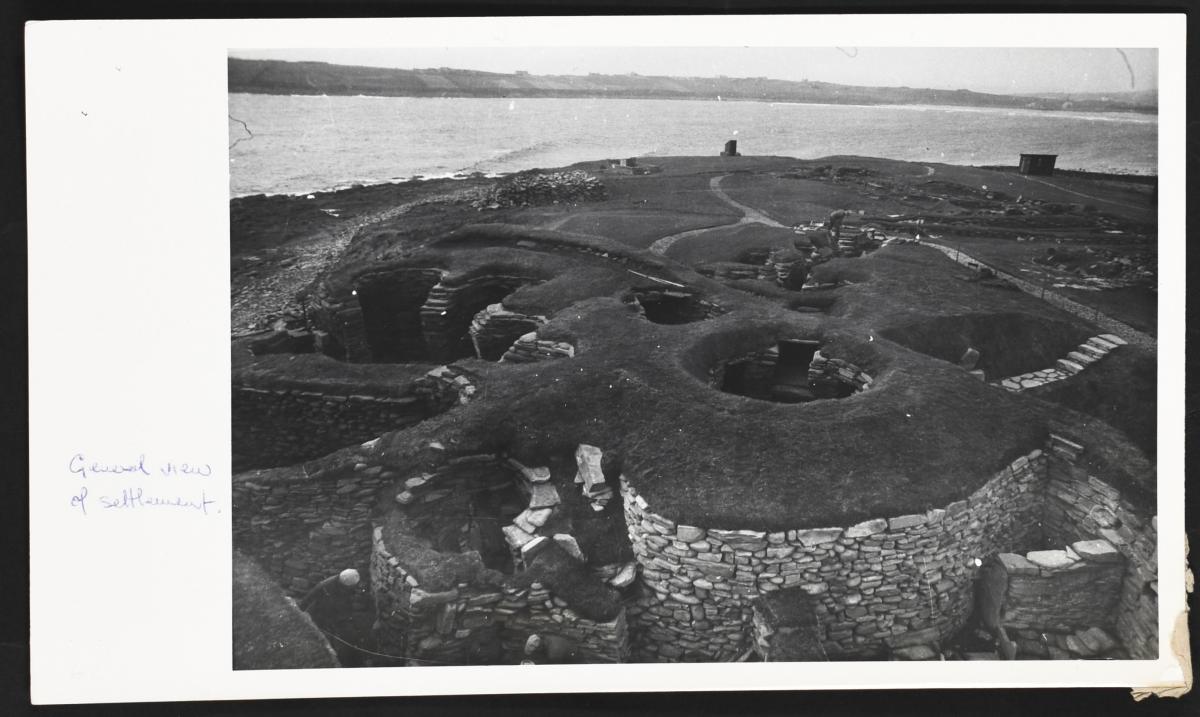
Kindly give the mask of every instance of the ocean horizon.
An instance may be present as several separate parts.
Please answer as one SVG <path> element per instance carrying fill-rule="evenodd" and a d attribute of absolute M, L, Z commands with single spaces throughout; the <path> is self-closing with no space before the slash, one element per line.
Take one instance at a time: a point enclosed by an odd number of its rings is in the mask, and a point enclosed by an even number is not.
<path fill-rule="evenodd" d="M 538 167 L 554 167 L 607 158 L 718 154 L 728 139 L 738 140 L 741 153 L 813 159 L 837 155 L 873 156 L 907 161 L 970 165 L 1016 165 L 1021 152 L 1058 154 L 1058 168 L 1099 172 L 1157 174 L 1157 115 L 1130 113 L 1106 113 L 925 105 L 850 105 L 747 101 L 524 98 L 441 98 L 256 94 L 234 93 L 229 95 L 230 193 L 232 197 L 262 194 L 305 194 L 365 185 L 481 174 L 495 176 Z"/>

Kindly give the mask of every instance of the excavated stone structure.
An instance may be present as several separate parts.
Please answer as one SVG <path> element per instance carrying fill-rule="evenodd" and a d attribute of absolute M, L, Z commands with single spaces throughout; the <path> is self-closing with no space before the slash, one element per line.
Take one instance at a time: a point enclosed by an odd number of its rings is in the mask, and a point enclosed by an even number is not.
<path fill-rule="evenodd" d="M 1155 657 L 1159 649 L 1153 462 L 1106 421 L 1056 402 L 1057 391 L 1142 356 L 1140 348 L 1023 293 L 998 291 L 941 272 L 950 262 L 932 249 L 909 242 L 853 242 L 794 282 L 780 254 L 760 249 L 760 268 L 695 261 L 700 271 L 611 237 L 533 228 L 546 206 L 525 206 L 551 186 L 527 177 L 469 213 L 499 212 L 494 223 L 474 223 L 337 267 L 318 279 L 305 299 L 306 329 L 257 341 L 234 367 L 235 456 L 242 471 L 234 475 L 234 544 L 295 598 L 346 567 L 358 569 L 370 585 L 333 627 L 351 643 L 403 665 L 519 663 L 531 634 L 556 646 L 547 659 L 563 662 L 926 659 L 955 654 L 963 632 L 983 631 L 1002 658 Z M 601 182 L 564 174 L 576 200 L 609 196 Z M 605 181 L 671 181 L 670 162 L 654 175 L 614 174 Z M 1007 339 L 1014 326 L 1028 343 Z"/>

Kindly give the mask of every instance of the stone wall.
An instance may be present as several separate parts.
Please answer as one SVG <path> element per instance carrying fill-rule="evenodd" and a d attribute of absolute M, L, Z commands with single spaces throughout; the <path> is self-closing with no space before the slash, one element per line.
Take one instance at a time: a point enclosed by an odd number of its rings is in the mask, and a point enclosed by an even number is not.
<path fill-rule="evenodd" d="M 234 471 L 294 463 L 326 455 L 338 449 L 374 438 L 386 432 L 411 426 L 431 415 L 430 406 L 420 395 L 384 397 L 356 394 L 346 395 L 299 389 L 271 389 L 235 384 L 232 388 L 232 450 Z"/>
<path fill-rule="evenodd" d="M 818 349 L 814 355 L 809 368 L 809 381 L 815 385 L 826 383 L 839 383 L 848 385 L 855 391 L 861 391 L 869 388 L 872 382 L 872 377 L 850 362 L 835 358 L 823 356 Z"/>
<path fill-rule="evenodd" d="M 1116 610 L 1116 630 L 1119 638 L 1134 659 L 1156 659 L 1158 655 L 1157 566 L 1157 520 L 1147 499 L 1139 496 L 1131 489 L 1120 490 L 1092 475 L 1080 459 L 1084 452 L 1083 446 L 1053 434 L 1048 444 L 1048 480 L 1043 520 L 1048 544 L 1064 545 L 1081 540 L 1102 539 L 1108 541 L 1124 556 L 1127 565 Z"/>
<path fill-rule="evenodd" d="M 435 368 L 414 382 L 413 392 L 422 402 L 428 415 L 435 415 L 458 405 L 466 404 L 475 396 L 479 389 L 479 379 L 475 374 L 462 367 L 452 364 Z"/>
<path fill-rule="evenodd" d="M 645 588 L 638 605 L 630 610 L 635 660 L 731 660 L 750 647 L 752 600 L 765 593 L 795 587 L 812 598 L 822 640 L 816 647 L 829 658 L 880 655 L 886 648 L 938 641 L 959 630 L 972 610 L 975 576 L 983 559 L 995 553 L 1039 548 L 1044 461 L 1042 450 L 1036 450 L 1007 466 L 968 498 L 925 513 L 870 520 L 848 527 L 808 528 L 773 532 L 705 528 L 680 524 L 654 512 L 630 482 L 622 478 L 621 489 L 629 534 Z"/>
<path fill-rule="evenodd" d="M 536 332 L 530 332 L 518 338 L 499 360 L 503 363 L 528 363 L 561 358 L 572 358 L 575 354 L 574 346 L 564 341 L 556 341 L 539 338 Z"/>
<path fill-rule="evenodd" d="M 1124 558 L 1107 541 L 1080 541 L 1062 550 L 1040 550 L 1028 552 L 1025 556 L 1009 553 L 998 554 L 996 562 L 1004 572 L 1005 586 L 999 619 L 1001 625 L 1006 627 L 1061 631 L 1083 627 L 1111 625 L 1125 568 Z"/>
<path fill-rule="evenodd" d="M 762 280 L 774 282 L 778 281 L 778 274 L 773 264 L 760 265 L 756 264 L 733 262 L 708 262 L 695 265 L 694 269 L 698 274 L 721 281 Z"/>
<path fill-rule="evenodd" d="M 456 281 L 452 284 L 445 280 L 432 288 L 420 312 L 420 327 L 429 357 L 436 361 L 451 361 L 475 355 L 475 348 L 470 337 L 470 327 L 478 312 L 499 301 L 522 286 L 540 281 L 537 277 L 509 275 L 486 275 Z"/>
<path fill-rule="evenodd" d="M 236 474 L 232 480 L 233 543 L 239 550 L 251 556 L 278 581 L 288 595 L 299 599 L 321 581 L 347 568 L 356 568 L 363 577 L 368 574 L 371 540 L 371 510 L 379 492 L 397 476 L 380 468 L 358 463 L 351 469 L 327 471 L 312 463 L 286 469 Z M 363 644 L 375 610 L 365 589 L 347 597 L 343 604 L 347 609 L 329 624 L 321 625 L 357 644 Z"/>
<path fill-rule="evenodd" d="M 386 362 L 427 360 L 429 353 L 422 330 L 422 308 L 431 290 L 442 279 L 442 270 L 431 268 L 406 268 L 364 274 L 356 278 L 350 296 L 330 295 L 323 285 L 309 301 L 308 315 L 318 330 L 318 349 L 333 357 L 353 362 Z"/>
<path fill-rule="evenodd" d="M 478 312 L 470 324 L 469 333 L 477 357 L 490 361 L 499 361 L 517 340 L 546 322 L 546 317 L 542 316 L 522 314 L 505 309 L 502 303 L 495 303 Z"/>
<path fill-rule="evenodd" d="M 534 575 L 526 580 L 526 570 L 544 570 L 543 552 L 556 551 L 560 566 L 585 576 L 584 557 L 575 539 L 565 532 L 571 521 L 558 510 L 562 502 L 546 467 L 529 468 L 513 460 L 485 454 L 452 458 L 438 470 L 409 477 L 394 498 L 398 506 L 386 525 L 375 527 L 371 559 L 372 583 L 378 616 L 377 637 L 385 652 L 404 655 L 414 664 L 483 664 L 521 661 L 525 639 L 532 634 L 564 639 L 575 652 L 571 661 L 620 662 L 628 657 L 628 634 L 623 609 L 608 620 L 589 619 Z M 504 496 L 496 512 L 486 515 L 466 506 L 478 504 L 471 496 L 485 493 Z M 592 455 L 581 446 L 581 471 L 590 468 Z M 600 587 L 603 578 L 588 576 Z"/>
<path fill-rule="evenodd" d="M 575 644 L 579 662 L 624 662 L 628 655 L 628 640 L 624 611 L 609 621 L 589 620 L 571 609 L 568 603 L 536 580 L 525 587 L 501 578 L 460 582 L 447 589 L 427 590 L 399 556 L 392 554 L 384 543 L 382 527 L 375 529 L 371 562 L 372 583 L 378 617 L 379 643 L 393 651 L 401 651 L 413 665 L 518 663 L 523 658 L 524 641 L 531 634 L 561 636 Z"/>
<path fill-rule="evenodd" d="M 1066 379 L 1082 371 L 1087 367 L 1103 358 L 1120 346 L 1127 344 L 1124 340 L 1112 334 L 1106 334 L 1093 337 L 1063 358 L 1058 359 L 1055 366 L 1040 370 L 997 380 L 992 383 L 1012 392 L 1017 393 L 1040 388 L 1052 383 Z"/>

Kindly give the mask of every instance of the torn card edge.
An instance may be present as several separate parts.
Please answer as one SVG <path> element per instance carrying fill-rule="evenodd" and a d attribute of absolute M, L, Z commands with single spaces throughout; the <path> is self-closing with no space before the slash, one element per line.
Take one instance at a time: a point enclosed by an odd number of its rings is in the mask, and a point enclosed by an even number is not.
<path fill-rule="evenodd" d="M 1170 643 L 1171 650 L 1176 657 L 1184 680 L 1180 683 L 1174 683 L 1136 687 L 1132 688 L 1131 693 L 1134 701 L 1140 701 L 1152 696 L 1161 697 L 1179 698 L 1191 692 L 1193 681 L 1190 648 L 1190 636 L 1187 618 L 1189 611 L 1185 600 L 1184 608 L 1176 617 Z M 1186 594 L 1192 594 L 1194 587 L 1194 575 L 1185 563 L 1184 579 Z M 1185 562 L 1189 551 L 1185 534 L 1184 538 L 1185 544 L 1184 548 Z"/>

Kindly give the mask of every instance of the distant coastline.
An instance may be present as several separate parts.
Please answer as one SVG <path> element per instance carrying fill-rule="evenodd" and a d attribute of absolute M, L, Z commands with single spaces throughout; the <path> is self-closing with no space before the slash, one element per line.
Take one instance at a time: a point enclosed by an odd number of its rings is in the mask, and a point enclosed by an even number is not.
<path fill-rule="evenodd" d="M 233 93 L 405 97 L 672 99 L 677 100 L 724 100 L 849 105 L 923 105 L 1089 112 L 1128 112 L 1157 115 L 1157 101 L 1148 102 L 1146 93 L 1115 93 L 1111 96 L 1053 97 L 990 94 L 963 90 L 944 90 L 901 87 L 864 87 L 821 82 L 722 77 L 711 78 L 628 75 L 543 75 L 495 73 L 451 68 L 405 69 L 337 65 L 319 62 L 295 62 L 230 58 L 228 64 L 228 92 Z"/>

